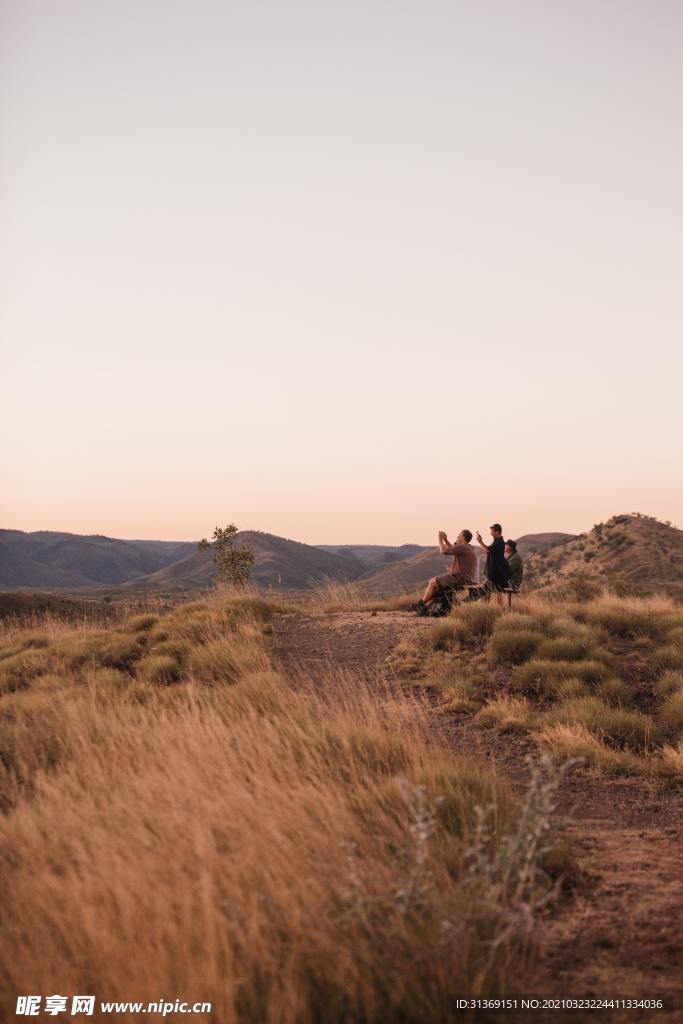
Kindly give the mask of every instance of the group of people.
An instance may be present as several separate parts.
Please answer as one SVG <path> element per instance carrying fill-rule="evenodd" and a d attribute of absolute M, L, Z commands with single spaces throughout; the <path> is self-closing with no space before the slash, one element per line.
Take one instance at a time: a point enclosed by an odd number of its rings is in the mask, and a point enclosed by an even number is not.
<path fill-rule="evenodd" d="M 438 543 L 441 554 L 452 556 L 452 562 L 446 573 L 430 579 L 423 597 L 415 607 L 419 615 L 429 615 L 434 604 L 445 594 L 452 595 L 454 591 L 469 589 L 467 601 L 487 599 L 494 593 L 509 589 L 519 590 L 523 577 L 523 563 L 514 540 L 504 541 L 502 526 L 495 522 L 490 528 L 492 542 L 487 545 L 478 531 L 476 537 L 479 547 L 486 552 L 485 574 L 487 579 L 482 586 L 478 586 L 479 562 L 479 552 L 471 543 L 473 535 L 469 529 L 461 529 L 455 543 L 451 543 L 443 530 L 438 532 Z"/>

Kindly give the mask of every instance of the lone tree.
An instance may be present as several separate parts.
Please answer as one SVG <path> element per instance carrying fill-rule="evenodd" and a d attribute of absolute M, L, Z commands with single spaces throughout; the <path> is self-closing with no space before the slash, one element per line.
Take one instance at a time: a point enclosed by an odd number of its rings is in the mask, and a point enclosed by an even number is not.
<path fill-rule="evenodd" d="M 238 528 L 233 522 L 222 528 L 216 526 L 213 533 L 213 544 L 205 538 L 198 543 L 198 551 L 213 549 L 213 561 L 216 567 L 218 578 L 233 585 L 237 588 L 244 586 L 250 580 L 250 569 L 255 559 L 252 550 L 247 546 L 235 547 L 235 539 L 238 533 Z"/>

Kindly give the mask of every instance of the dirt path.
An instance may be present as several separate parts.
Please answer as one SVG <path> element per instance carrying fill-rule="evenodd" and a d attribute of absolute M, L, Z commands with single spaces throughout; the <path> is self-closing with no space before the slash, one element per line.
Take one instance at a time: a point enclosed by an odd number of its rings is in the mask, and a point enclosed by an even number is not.
<path fill-rule="evenodd" d="M 537 966 L 536 991 L 559 997 L 656 998 L 677 990 L 677 1011 L 671 1014 L 633 1010 L 615 1015 L 599 1013 L 598 1020 L 683 1020 L 683 995 L 680 982 L 683 964 L 683 801 L 678 794 L 660 792 L 636 780 L 603 780 L 575 774 L 565 780 L 560 791 L 557 832 L 571 844 L 584 880 L 571 899 L 557 905 L 545 923 L 542 953 Z M 360 613 L 355 611 L 318 617 L 280 618 L 275 625 L 272 647 L 273 658 L 292 676 L 302 673 L 311 677 L 329 668 L 367 679 L 387 671 L 385 662 L 399 640 L 429 628 L 429 622 L 401 612 Z M 512 737 L 499 737 L 476 726 L 469 718 L 453 719 L 451 730 L 453 749 L 490 762 L 519 789 L 523 788 L 526 778 L 525 758 L 536 748 L 530 742 Z"/>

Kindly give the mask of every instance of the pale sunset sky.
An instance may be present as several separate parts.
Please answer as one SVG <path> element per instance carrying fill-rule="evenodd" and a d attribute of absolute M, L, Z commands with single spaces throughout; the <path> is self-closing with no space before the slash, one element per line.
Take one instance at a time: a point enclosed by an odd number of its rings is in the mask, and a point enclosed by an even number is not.
<path fill-rule="evenodd" d="M 0 7 L 0 337 L 3 386 L 0 407 L 0 527 L 192 540 L 229 521 L 311 543 L 431 543 L 437 530 L 482 529 L 500 519 L 508 536 L 547 530 L 580 532 L 612 514 L 640 510 L 683 525 L 681 454 L 683 391 L 683 4 L 678 0 L 390 0 L 262 0 L 2 0 Z"/>

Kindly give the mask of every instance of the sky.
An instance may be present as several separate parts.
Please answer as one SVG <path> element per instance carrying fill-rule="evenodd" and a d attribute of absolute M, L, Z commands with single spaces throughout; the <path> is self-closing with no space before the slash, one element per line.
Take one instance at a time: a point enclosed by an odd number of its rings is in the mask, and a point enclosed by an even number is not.
<path fill-rule="evenodd" d="M 613 514 L 638 510 L 683 524 L 682 426 L 683 6 L 678 0 L 470 0 L 232 2 L 228 0 L 1 0 L 0 16 L 0 527 L 193 540 L 228 522 L 312 543 L 432 543 L 438 530 L 482 529 L 500 520 L 508 537 L 548 530 L 580 532 Z"/>

